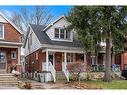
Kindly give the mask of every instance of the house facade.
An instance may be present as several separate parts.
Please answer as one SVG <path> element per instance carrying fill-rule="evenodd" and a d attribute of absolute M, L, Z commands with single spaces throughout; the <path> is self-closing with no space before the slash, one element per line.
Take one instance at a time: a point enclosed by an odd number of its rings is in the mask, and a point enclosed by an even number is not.
<path fill-rule="evenodd" d="M 70 31 L 67 30 L 67 26 L 70 24 L 68 23 L 64 16 L 63 16 L 58 19 L 50 24 L 46 27 L 39 25 L 41 26 L 39 26 L 32 24 L 29 25 L 29 29 L 26 40 L 25 45 L 25 52 L 26 58 L 25 56 L 26 64 L 26 72 L 27 72 L 29 77 L 36 79 L 37 76 L 36 73 L 44 73 L 42 76 L 45 77 L 44 80 L 45 81 L 52 81 L 50 80 L 56 81 L 56 73 L 59 72 L 63 72 L 68 82 L 69 78 L 68 71 L 66 67 L 67 64 L 70 63 L 80 62 L 84 62 L 85 60 L 84 50 L 83 49 L 79 47 L 79 43 L 77 42 L 77 38 L 75 33 L 74 30 Z M 47 72 L 46 75 L 44 72 Z"/>
<path fill-rule="evenodd" d="M 62 72 L 66 78 L 67 81 L 69 81 L 69 72 L 67 68 L 67 64 L 72 63 L 82 63 L 86 62 L 91 66 L 93 71 L 98 71 L 103 72 L 105 68 L 105 46 L 106 46 L 105 42 L 100 43 L 101 47 L 102 45 L 102 49 L 99 53 L 96 59 L 95 56 L 91 54 L 85 55 L 84 50 L 81 48 L 77 39 L 77 35 L 75 31 L 73 30 L 68 30 L 67 28 L 70 24 L 66 19 L 64 16 L 62 16 L 47 26 L 46 27 L 41 25 L 30 24 L 28 28 L 28 32 L 26 38 L 24 48 L 25 46 L 25 62 L 26 60 L 25 70 L 27 74 L 26 76 L 29 78 L 33 79 L 38 80 L 38 75 L 42 80 L 43 82 L 52 81 L 56 82 L 57 81 L 56 74 Z M 124 61 L 127 57 L 125 57 L 126 53 L 121 54 L 115 55 L 115 60 L 112 60 L 112 63 L 115 63 L 116 67 L 115 68 L 119 70 L 121 70 L 125 69 L 123 64 L 126 64 L 127 62 Z"/>
<path fill-rule="evenodd" d="M 22 40 L 23 36 L 23 32 L 13 23 L 7 18 L 4 14 L 0 13 L 0 73 L 11 73 L 12 69 L 14 69 L 20 72 L 21 72 L 20 56 L 21 46 L 23 45 Z"/>

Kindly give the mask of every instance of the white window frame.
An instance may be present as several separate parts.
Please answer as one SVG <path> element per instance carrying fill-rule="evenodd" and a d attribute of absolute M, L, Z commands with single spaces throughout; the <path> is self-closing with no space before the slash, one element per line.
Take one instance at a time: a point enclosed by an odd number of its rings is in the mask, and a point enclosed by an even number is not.
<path fill-rule="evenodd" d="M 69 39 L 67 38 L 66 37 L 67 33 L 66 28 L 56 27 L 54 29 L 54 38 L 57 39 L 66 40 L 70 40 L 71 38 L 71 33 L 70 31 L 70 35 Z M 58 29 L 59 31 L 59 38 L 55 37 L 55 29 Z M 61 29 L 65 30 L 64 31 L 64 38 L 61 38 Z"/>
<path fill-rule="evenodd" d="M 17 57 L 16 51 L 11 51 L 11 59 L 16 59 Z M 14 58 L 12 54 L 13 54 L 14 52 L 15 56 Z"/>
<path fill-rule="evenodd" d="M 60 38 L 60 29 L 58 28 L 54 28 L 54 38 L 57 39 L 59 39 Z M 59 34 L 59 37 L 57 38 L 55 35 L 55 29 L 58 29 L 59 31 L 58 30 Z"/>
<path fill-rule="evenodd" d="M 4 28 L 4 24 L 0 22 L 2 25 L 2 30 L 3 28 L 2 32 L 3 30 L 3 36 L 1 37 L 0 38 L 0 39 L 4 39 Z"/>

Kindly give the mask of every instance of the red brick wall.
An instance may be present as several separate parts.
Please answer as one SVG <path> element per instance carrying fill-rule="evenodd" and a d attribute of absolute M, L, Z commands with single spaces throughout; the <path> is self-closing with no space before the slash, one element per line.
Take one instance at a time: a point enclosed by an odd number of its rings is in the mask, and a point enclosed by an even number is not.
<path fill-rule="evenodd" d="M 15 42 L 19 42 L 20 36 L 21 35 L 12 25 L 8 23 L 4 23 L 4 40 L 6 41 Z"/>
<path fill-rule="evenodd" d="M 41 71 L 42 69 L 42 62 L 45 62 L 45 57 L 46 57 L 44 52 L 43 54 L 41 49 L 40 49 L 27 56 L 26 57 L 25 59 L 27 64 L 27 68 L 26 66 L 27 72 Z M 36 60 L 36 53 L 38 53 L 38 60 Z"/>
<path fill-rule="evenodd" d="M 125 69 L 125 65 L 127 65 L 127 52 L 125 52 L 121 54 L 121 68 L 122 70 Z"/>

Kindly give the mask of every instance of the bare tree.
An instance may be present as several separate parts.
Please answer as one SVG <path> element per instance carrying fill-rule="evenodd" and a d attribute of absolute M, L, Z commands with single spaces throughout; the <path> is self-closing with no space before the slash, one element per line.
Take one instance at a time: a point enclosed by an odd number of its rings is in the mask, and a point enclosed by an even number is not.
<path fill-rule="evenodd" d="M 21 17 L 18 13 L 14 12 L 11 19 L 14 24 L 22 30 L 23 30 L 22 26 L 22 22 Z"/>
<path fill-rule="evenodd" d="M 31 23 L 39 25 L 46 25 L 50 22 L 53 17 L 51 13 L 51 9 L 50 11 L 47 7 L 43 6 L 34 6 L 32 11 L 30 11 L 26 8 L 21 8 L 20 13 L 22 20 L 26 27 L 27 27 L 28 23 Z"/>
<path fill-rule="evenodd" d="M 83 72 L 87 72 L 87 68 L 85 67 L 87 67 L 85 63 L 69 63 L 71 64 L 67 64 L 67 68 L 72 75 L 73 80 L 78 81 L 79 81 L 80 84 L 80 74 Z"/>

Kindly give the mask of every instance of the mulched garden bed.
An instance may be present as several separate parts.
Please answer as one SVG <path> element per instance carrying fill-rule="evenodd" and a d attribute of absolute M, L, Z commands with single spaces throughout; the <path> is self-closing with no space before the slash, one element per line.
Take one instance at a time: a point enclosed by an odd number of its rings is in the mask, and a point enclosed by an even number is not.
<path fill-rule="evenodd" d="M 67 84 L 69 86 L 73 88 L 80 89 L 102 89 L 102 87 L 95 85 L 84 83 L 80 83 L 80 84 L 77 82 L 71 82 Z"/>

